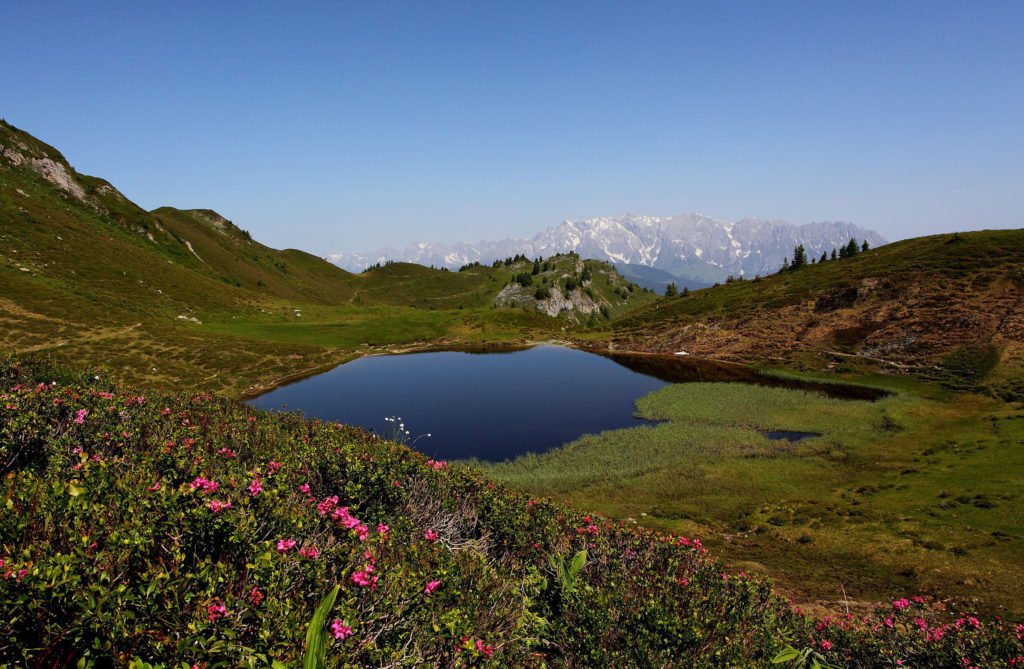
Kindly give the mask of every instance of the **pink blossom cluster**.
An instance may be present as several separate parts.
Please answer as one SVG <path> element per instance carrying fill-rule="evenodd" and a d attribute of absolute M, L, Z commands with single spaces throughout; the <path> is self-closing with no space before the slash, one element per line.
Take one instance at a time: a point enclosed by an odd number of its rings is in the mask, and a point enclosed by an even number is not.
<path fill-rule="evenodd" d="M 220 618 L 225 617 L 227 614 L 226 606 L 221 602 L 215 602 L 207 605 L 207 617 L 209 622 L 215 622 Z"/>
<path fill-rule="evenodd" d="M 332 635 L 336 640 L 343 640 L 351 636 L 353 632 L 351 626 L 345 625 L 343 621 L 339 619 L 335 619 L 332 623 L 330 627 Z"/>
<path fill-rule="evenodd" d="M 225 459 L 234 459 L 237 457 L 237 453 L 231 449 L 226 447 L 217 450 L 217 455 Z"/>
<path fill-rule="evenodd" d="M 435 470 L 444 470 L 448 468 L 447 462 L 443 461 L 439 461 L 432 459 L 428 459 L 426 463 L 428 467 L 429 467 Z"/>
<path fill-rule="evenodd" d="M 211 500 L 209 503 L 210 510 L 214 513 L 219 513 L 227 509 L 231 508 L 232 504 L 231 501 L 227 501 L 223 502 L 218 500 Z"/>
<path fill-rule="evenodd" d="M 304 558 L 311 560 L 315 560 L 319 556 L 319 552 L 315 545 L 308 545 L 303 547 L 299 550 L 299 554 Z"/>
<path fill-rule="evenodd" d="M 76 412 L 76 416 L 74 420 L 75 424 L 81 425 L 84 424 L 85 420 L 89 413 L 86 409 L 80 409 Z"/>
<path fill-rule="evenodd" d="M 251 496 L 254 497 L 258 496 L 263 490 L 262 484 L 258 478 L 254 478 L 248 487 L 248 490 Z"/>
<path fill-rule="evenodd" d="M 424 532 L 424 537 L 427 541 L 431 542 L 435 542 L 438 540 L 439 536 L 433 529 L 429 528 Z"/>
<path fill-rule="evenodd" d="M 345 528 L 356 531 L 360 542 L 365 541 L 369 534 L 369 528 L 358 519 L 350 514 L 348 507 L 341 507 L 334 509 L 331 517 Z"/>
<path fill-rule="evenodd" d="M 219 487 L 219 483 L 208 479 L 202 476 L 198 476 L 190 484 L 192 490 L 194 491 L 198 490 L 203 494 L 208 494 L 216 491 Z"/>
<path fill-rule="evenodd" d="M 281 539 L 277 544 L 277 551 L 283 553 L 287 552 L 294 548 L 297 542 L 293 539 Z"/>
<path fill-rule="evenodd" d="M 676 542 L 676 546 L 683 546 L 693 548 L 701 555 L 705 555 L 707 551 L 698 538 L 691 539 L 686 537 L 679 537 Z"/>
<path fill-rule="evenodd" d="M 2 576 L 2 578 L 7 579 L 14 577 L 19 582 L 23 580 L 28 574 L 28 568 L 23 567 L 15 571 L 12 567 L 8 566 L 5 569 L 6 560 L 0 557 L 0 569 L 4 569 Z"/>
<path fill-rule="evenodd" d="M 379 575 L 374 573 L 376 569 L 376 564 L 375 559 L 369 551 L 363 555 L 366 562 L 361 569 L 354 572 L 350 577 L 353 583 L 361 587 L 369 587 L 375 590 L 379 580 Z"/>
<path fill-rule="evenodd" d="M 438 589 L 441 584 L 441 580 L 432 580 L 427 583 L 424 589 L 424 594 L 428 596 Z"/>
<path fill-rule="evenodd" d="M 336 495 L 335 496 L 327 497 L 317 504 L 317 508 L 318 514 L 322 516 L 328 514 L 338 503 L 339 499 Z"/>

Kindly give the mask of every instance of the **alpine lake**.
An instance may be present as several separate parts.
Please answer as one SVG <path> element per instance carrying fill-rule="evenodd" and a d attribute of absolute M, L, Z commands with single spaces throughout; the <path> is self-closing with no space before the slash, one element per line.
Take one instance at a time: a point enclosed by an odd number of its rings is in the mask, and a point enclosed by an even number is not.
<path fill-rule="evenodd" d="M 440 351 L 362 357 L 323 373 L 281 386 L 249 401 L 255 407 L 270 410 L 300 410 L 309 417 L 355 425 L 409 445 L 432 458 L 447 460 L 474 459 L 499 463 L 527 453 L 542 453 L 573 441 L 586 434 L 653 424 L 636 416 L 635 400 L 672 383 L 703 382 L 730 382 L 801 388 L 848 399 L 877 399 L 876 390 L 851 386 L 801 382 L 763 374 L 748 368 L 680 356 L 632 353 L 594 353 L 561 346 L 545 344 L 516 350 Z M 783 431 L 765 436 L 792 441 L 816 435 Z"/>

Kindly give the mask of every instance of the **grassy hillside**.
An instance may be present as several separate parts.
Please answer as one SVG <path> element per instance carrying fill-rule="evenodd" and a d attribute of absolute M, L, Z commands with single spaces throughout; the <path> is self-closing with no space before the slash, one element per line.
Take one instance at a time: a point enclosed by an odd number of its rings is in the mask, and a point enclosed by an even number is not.
<path fill-rule="evenodd" d="M 0 126 L 0 349 L 47 355 L 69 362 L 84 360 L 105 366 L 121 378 L 163 387 L 193 384 L 233 394 L 253 393 L 291 376 L 314 371 L 380 347 L 406 347 L 447 342 L 498 342 L 548 338 L 603 309 L 602 321 L 650 299 L 604 264 L 587 262 L 595 277 L 570 295 L 564 309 L 544 309 L 543 301 L 498 299 L 520 266 L 474 267 L 455 273 L 399 262 L 354 275 L 304 251 L 271 249 L 252 239 L 249 233 L 211 210 L 179 210 L 167 206 L 148 213 L 127 199 L 105 180 L 78 174 L 57 150 L 4 122 Z"/>
<path fill-rule="evenodd" d="M 539 311 L 553 317 L 559 317 L 574 325 L 584 324 L 591 327 L 632 311 L 655 300 L 657 296 L 627 280 L 608 262 L 585 259 L 571 252 L 542 259 L 515 258 L 495 263 L 494 268 L 503 268 L 511 273 L 511 278 L 494 300 L 494 305 L 517 307 Z"/>
<path fill-rule="evenodd" d="M 923 599 L 897 600 L 868 617 L 815 620 L 789 608 L 763 581 L 724 568 L 708 557 L 699 540 L 639 530 L 506 490 L 470 470 L 451 467 L 356 430 L 286 414 L 268 414 L 206 394 L 163 395 L 115 387 L 102 376 L 32 368 L 8 359 L 0 361 L 0 512 L 0 605 L 7 614 L 0 631 L 0 666 L 124 666 L 134 660 L 162 667 L 299 667 L 307 628 L 320 601 L 337 584 L 337 600 L 314 630 L 328 636 L 325 666 L 566 667 L 765 667 L 789 646 L 844 667 L 883 667 L 1018 666 L 1024 627 L 954 614 Z"/>
<path fill-rule="evenodd" d="M 83 360 L 102 365 L 123 379 L 159 387 L 200 386 L 234 394 L 251 393 L 291 376 L 324 368 L 369 350 L 450 342 L 482 342 L 546 338 L 562 332 L 567 319 L 548 318 L 533 308 L 496 308 L 495 299 L 513 275 L 511 268 L 474 267 L 462 272 L 441 271 L 410 264 L 390 265 L 355 275 L 300 250 L 274 250 L 253 240 L 249 233 L 210 210 L 182 210 L 166 207 L 148 212 L 136 206 L 105 181 L 77 173 L 56 149 L 5 123 L 0 124 L 0 349 L 50 356 L 73 364 Z"/>
<path fill-rule="evenodd" d="M 737 281 L 658 302 L 616 321 L 609 335 L 619 347 L 668 352 L 683 351 L 699 356 L 746 361 L 772 361 L 807 367 L 855 371 L 867 368 L 941 379 L 963 385 L 986 385 L 995 395 L 1021 397 L 1024 373 L 1024 229 L 938 235 L 902 241 L 837 261 L 829 261 L 755 280 Z"/>

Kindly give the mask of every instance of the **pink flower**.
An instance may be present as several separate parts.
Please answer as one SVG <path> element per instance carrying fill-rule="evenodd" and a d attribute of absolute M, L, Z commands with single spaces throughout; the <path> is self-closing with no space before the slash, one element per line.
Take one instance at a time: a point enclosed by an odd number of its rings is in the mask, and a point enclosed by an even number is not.
<path fill-rule="evenodd" d="M 902 599 L 895 600 L 891 603 L 895 611 L 902 611 L 910 606 L 910 601 L 905 598 L 900 598 Z"/>
<path fill-rule="evenodd" d="M 317 558 L 319 554 L 318 549 L 314 545 L 310 545 L 304 547 L 300 549 L 299 554 L 303 557 L 308 559 L 313 560 Z"/>
<path fill-rule="evenodd" d="M 352 628 L 346 625 L 339 619 L 335 619 L 331 625 L 331 633 L 336 640 L 343 640 L 352 635 Z"/>
<path fill-rule="evenodd" d="M 249 598 L 250 602 L 254 607 L 258 607 L 265 596 L 259 591 L 258 587 L 254 586 L 251 591 Z"/>
<path fill-rule="evenodd" d="M 424 534 L 424 537 L 427 541 L 434 542 L 440 537 L 433 529 L 427 529 Z"/>
<path fill-rule="evenodd" d="M 485 646 L 481 639 L 476 639 L 475 646 L 478 652 L 489 658 L 492 657 L 494 650 L 493 645 L 487 645 Z"/>
<path fill-rule="evenodd" d="M 375 589 L 379 579 L 379 575 L 371 575 L 369 569 L 365 568 L 362 570 L 354 572 L 351 577 L 352 582 L 362 587 L 370 587 Z"/>
<path fill-rule="evenodd" d="M 229 448 L 225 447 L 217 450 L 217 455 L 218 455 L 225 459 L 233 459 L 237 457 L 237 453 Z"/>
<path fill-rule="evenodd" d="M 211 500 L 209 503 L 210 510 L 214 513 L 219 513 L 227 509 L 231 508 L 232 504 L 230 501 L 224 502 L 217 500 Z"/>
<path fill-rule="evenodd" d="M 318 513 L 322 516 L 330 512 L 338 503 L 338 496 L 325 497 L 317 506 Z"/>
<path fill-rule="evenodd" d="M 159 490 L 161 488 L 161 484 L 158 482 L 154 482 L 153 484 L 147 487 L 147 491 L 152 492 Z"/>
<path fill-rule="evenodd" d="M 428 459 L 426 464 L 431 468 L 435 470 L 442 470 L 447 469 L 448 465 L 445 461 L 437 461 L 432 459 Z"/>
<path fill-rule="evenodd" d="M 824 650 L 828 650 L 832 649 L 833 645 L 830 641 L 826 640 L 824 640 L 820 642 L 820 647 Z"/>
<path fill-rule="evenodd" d="M 441 582 L 440 580 L 434 580 L 427 583 L 423 593 L 428 596 L 430 595 L 440 586 Z"/>
<path fill-rule="evenodd" d="M 281 462 L 270 461 L 267 466 L 268 471 L 271 475 L 276 473 L 284 464 Z"/>
<path fill-rule="evenodd" d="M 218 602 L 214 602 L 207 606 L 208 618 L 208 622 L 214 622 L 220 618 L 227 616 L 227 610 L 225 604 Z"/>
<path fill-rule="evenodd" d="M 368 552 L 363 555 L 367 562 L 363 567 L 352 574 L 350 578 L 355 583 L 361 587 L 369 587 L 372 589 L 376 589 L 379 579 L 379 575 L 374 574 L 375 568 L 375 560 L 371 553 Z"/>
<path fill-rule="evenodd" d="M 277 545 L 277 550 L 282 553 L 289 551 L 296 545 L 296 541 L 292 539 L 280 539 Z"/>
<path fill-rule="evenodd" d="M 251 496 L 254 497 L 258 496 L 263 489 L 261 483 L 258 478 L 257 478 L 252 481 L 248 487 Z"/>
<path fill-rule="evenodd" d="M 299 486 L 299 491 L 303 493 L 308 495 L 310 492 L 310 487 L 308 483 L 304 483 Z"/>
<path fill-rule="evenodd" d="M 161 410 L 161 416 L 167 416 L 171 414 L 171 412 L 170 408 L 166 407 Z"/>
<path fill-rule="evenodd" d="M 206 494 L 214 492 L 219 488 L 219 484 L 217 482 L 204 478 L 206 477 L 198 476 L 190 483 L 192 490 L 199 490 L 201 493 Z"/>
<path fill-rule="evenodd" d="M 389 526 L 378 522 L 377 531 L 381 537 L 382 541 L 388 541 L 389 535 Z"/>
<path fill-rule="evenodd" d="M 76 416 L 74 422 L 80 425 L 85 423 L 85 419 L 88 415 L 88 411 L 84 409 L 81 409 L 76 412 Z"/>

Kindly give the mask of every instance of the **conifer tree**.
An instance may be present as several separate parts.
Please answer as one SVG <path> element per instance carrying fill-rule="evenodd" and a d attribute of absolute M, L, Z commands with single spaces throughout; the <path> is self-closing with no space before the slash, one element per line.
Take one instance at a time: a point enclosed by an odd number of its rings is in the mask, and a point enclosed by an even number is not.
<path fill-rule="evenodd" d="M 795 246 L 793 259 L 789 269 L 798 269 L 806 265 L 808 261 L 806 252 L 804 246 L 802 244 Z"/>
<path fill-rule="evenodd" d="M 671 282 L 666 285 L 664 296 L 667 297 L 674 297 L 678 295 L 678 288 L 675 282 Z"/>

